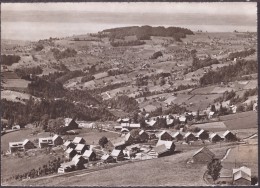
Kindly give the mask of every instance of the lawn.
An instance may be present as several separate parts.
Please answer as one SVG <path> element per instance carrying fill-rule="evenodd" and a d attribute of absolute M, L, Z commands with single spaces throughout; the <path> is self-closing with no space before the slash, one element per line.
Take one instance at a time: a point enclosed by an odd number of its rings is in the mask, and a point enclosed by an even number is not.
<path fill-rule="evenodd" d="M 258 145 L 250 145 L 246 144 L 248 145 L 240 145 L 233 148 L 232 148 L 227 157 L 227 158 L 222 161 L 222 165 L 227 169 L 238 168 L 245 165 L 246 166 L 250 168 L 251 168 L 252 174 L 253 175 L 258 175 Z"/>
<path fill-rule="evenodd" d="M 227 129 L 226 125 L 222 122 L 213 122 L 209 123 L 199 124 L 195 124 L 192 126 L 197 127 L 201 129 L 207 130 L 212 132 L 223 131 L 227 130 Z"/>

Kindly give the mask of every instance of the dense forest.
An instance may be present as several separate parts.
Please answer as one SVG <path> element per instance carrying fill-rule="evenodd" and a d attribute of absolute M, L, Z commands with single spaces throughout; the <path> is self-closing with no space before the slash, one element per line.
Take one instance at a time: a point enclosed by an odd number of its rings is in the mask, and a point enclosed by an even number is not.
<path fill-rule="evenodd" d="M 30 74 L 35 75 L 37 75 L 42 74 L 43 70 L 40 66 L 35 66 L 37 67 L 20 68 L 15 69 L 15 72 L 20 78 L 30 80 L 31 78 L 30 79 Z"/>
<path fill-rule="evenodd" d="M 134 112 L 138 110 L 139 110 L 139 106 L 137 101 L 133 98 L 129 97 L 125 95 L 121 95 L 123 96 L 119 96 L 115 98 L 111 99 L 107 101 L 106 102 L 107 105 L 112 107 L 113 108 L 117 109 L 121 109 L 126 112 L 130 112 L 128 113 Z"/>
<path fill-rule="evenodd" d="M 214 64 L 219 64 L 219 61 L 216 59 L 212 59 L 209 57 L 203 60 L 198 59 L 200 58 L 194 57 L 193 56 L 192 67 L 190 68 L 190 72 L 192 72 L 204 67 L 213 65 Z"/>
<path fill-rule="evenodd" d="M 115 47 L 124 46 L 137 46 L 145 44 L 145 42 L 140 40 L 134 40 L 130 41 L 118 41 L 116 42 L 112 41 L 110 42 L 111 46 Z"/>
<path fill-rule="evenodd" d="M 253 74 L 253 73 L 257 73 L 258 69 L 258 65 L 257 61 L 252 60 L 250 61 L 240 60 L 235 64 L 233 64 L 228 66 L 222 67 L 215 71 L 211 71 L 203 75 L 200 79 L 200 83 L 202 86 L 211 84 L 215 84 L 223 82 L 226 83 L 231 81 L 235 81 L 235 80 L 244 75 Z"/>
<path fill-rule="evenodd" d="M 111 34 L 110 35 L 110 40 L 119 39 L 124 39 L 125 36 L 136 36 L 138 40 L 149 40 L 151 36 L 171 37 L 172 37 L 178 41 L 180 41 L 181 38 L 185 38 L 187 36 L 185 35 L 190 35 L 194 33 L 190 30 L 185 28 L 175 27 L 170 27 L 166 28 L 161 26 L 157 27 L 145 26 L 138 27 L 140 26 L 133 26 L 131 27 L 127 27 L 115 28 L 103 30 L 103 32 Z"/>
<path fill-rule="evenodd" d="M 78 52 L 74 49 L 69 48 L 65 49 L 67 50 L 61 51 L 60 50 L 56 48 L 52 48 L 51 50 L 55 59 L 58 60 L 65 58 L 71 57 L 75 57 L 75 56 L 77 53 Z"/>
<path fill-rule="evenodd" d="M 20 56 L 16 55 L 1 55 L 1 63 L 2 65 L 6 65 L 10 66 L 15 63 L 18 63 L 21 58 Z"/>

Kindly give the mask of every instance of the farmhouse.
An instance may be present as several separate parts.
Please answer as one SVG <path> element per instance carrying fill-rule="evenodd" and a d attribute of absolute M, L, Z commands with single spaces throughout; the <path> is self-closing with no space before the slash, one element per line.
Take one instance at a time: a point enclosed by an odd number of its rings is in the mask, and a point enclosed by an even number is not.
<path fill-rule="evenodd" d="M 115 161 L 115 160 L 112 156 L 108 154 L 104 154 L 101 158 L 101 162 L 102 161 L 105 163 L 114 163 Z"/>
<path fill-rule="evenodd" d="M 82 156 L 89 161 L 95 161 L 96 159 L 96 155 L 94 151 L 90 150 L 86 150 L 83 154 Z"/>
<path fill-rule="evenodd" d="M 208 132 L 204 131 L 206 130 L 201 129 L 197 134 L 196 136 L 198 139 L 205 140 L 209 138 L 209 136 Z"/>
<path fill-rule="evenodd" d="M 233 179 L 232 175 L 232 171 L 233 170 L 229 169 L 222 168 L 220 172 L 220 175 L 217 181 L 219 182 L 223 182 L 224 181 L 228 183 L 232 183 L 232 177 Z"/>
<path fill-rule="evenodd" d="M 160 140 L 172 140 L 173 139 L 171 135 L 172 134 L 170 134 L 166 131 L 162 131 L 161 133 L 157 134 L 157 138 Z"/>
<path fill-rule="evenodd" d="M 149 137 L 149 135 L 143 130 L 142 130 L 138 133 L 139 135 L 139 139 L 141 142 L 145 142 L 148 141 Z"/>
<path fill-rule="evenodd" d="M 75 119 L 67 118 L 64 119 L 65 123 L 65 127 L 69 127 L 69 130 L 76 129 L 80 128 L 79 127 L 78 123 L 76 123 Z"/>
<path fill-rule="evenodd" d="M 75 155 L 72 159 L 71 161 L 73 162 L 77 169 L 83 169 L 84 168 L 84 164 L 88 163 L 87 162 L 87 160 L 86 159 L 81 156 L 83 155 Z"/>
<path fill-rule="evenodd" d="M 49 147 L 53 146 L 62 145 L 63 143 L 63 139 L 58 135 L 54 135 L 53 137 L 39 138 L 39 148 Z"/>
<path fill-rule="evenodd" d="M 223 137 L 225 141 L 235 141 L 238 139 L 236 137 L 233 133 L 228 130 L 225 132 L 224 133 L 222 137 Z"/>
<path fill-rule="evenodd" d="M 152 150 L 148 152 L 148 155 L 155 157 L 161 157 L 165 156 L 169 154 L 169 151 L 164 144 L 157 146 L 152 149 Z"/>
<path fill-rule="evenodd" d="M 75 150 L 77 153 L 82 155 L 85 151 L 89 149 L 89 145 L 83 144 L 77 144 Z"/>
<path fill-rule="evenodd" d="M 69 149 L 67 148 L 71 148 L 75 149 L 76 145 L 71 142 L 72 141 L 67 140 L 63 145 L 62 148 L 65 150 Z"/>
<path fill-rule="evenodd" d="M 212 161 L 213 158 L 214 160 L 215 154 L 210 151 L 207 147 L 203 147 L 196 152 L 195 153 L 193 156 L 193 161 L 196 162 L 208 162 Z"/>
<path fill-rule="evenodd" d="M 125 143 L 129 145 L 135 142 L 135 138 L 132 136 L 130 132 L 126 134 L 125 139 Z"/>
<path fill-rule="evenodd" d="M 194 136 L 195 135 L 190 132 L 188 132 L 184 135 L 184 139 L 186 142 L 195 141 L 196 139 L 196 137 Z"/>
<path fill-rule="evenodd" d="M 177 141 L 183 140 L 183 136 L 179 131 L 177 132 L 173 132 L 172 135 L 173 139 Z"/>
<path fill-rule="evenodd" d="M 165 145 L 167 149 L 168 150 L 173 152 L 175 149 L 175 145 L 173 141 L 170 141 L 158 140 L 157 144 L 156 145 L 156 146 Z"/>
<path fill-rule="evenodd" d="M 145 120 L 145 122 L 149 128 L 150 126 L 151 128 L 155 126 L 156 122 L 156 120 L 150 120 L 152 121 Z"/>
<path fill-rule="evenodd" d="M 251 169 L 244 166 L 241 167 L 237 169 L 233 169 L 233 184 L 236 185 L 251 185 Z"/>
<path fill-rule="evenodd" d="M 73 141 L 71 142 L 74 144 L 84 144 L 87 142 L 81 137 L 75 137 Z"/>
<path fill-rule="evenodd" d="M 214 143 L 217 142 L 221 141 L 223 139 L 216 133 L 211 133 L 209 136 L 209 140 Z"/>
<path fill-rule="evenodd" d="M 71 159 L 77 154 L 76 150 L 75 150 L 72 148 L 68 148 L 65 152 L 65 157 L 69 159 Z"/>
<path fill-rule="evenodd" d="M 180 116 L 179 119 L 180 123 L 183 124 L 187 123 L 187 118 L 184 116 Z"/>
<path fill-rule="evenodd" d="M 174 122 L 174 120 L 172 119 L 166 119 L 166 122 L 167 126 L 173 126 Z"/>
<path fill-rule="evenodd" d="M 30 140 L 26 139 L 22 142 L 9 142 L 9 149 L 10 153 L 12 153 L 18 151 L 24 151 L 29 149 L 33 149 L 35 147 L 34 145 Z"/>
<path fill-rule="evenodd" d="M 123 161 L 124 159 L 124 154 L 122 150 L 120 150 L 114 149 L 111 153 L 110 155 L 117 161 Z"/>
<path fill-rule="evenodd" d="M 208 115 L 209 120 L 210 119 L 216 117 L 216 116 L 215 112 L 211 111 L 210 111 Z"/>

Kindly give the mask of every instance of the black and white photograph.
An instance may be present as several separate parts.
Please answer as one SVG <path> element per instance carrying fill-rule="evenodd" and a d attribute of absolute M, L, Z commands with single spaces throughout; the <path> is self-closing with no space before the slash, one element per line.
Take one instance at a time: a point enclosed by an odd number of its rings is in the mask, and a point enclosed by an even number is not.
<path fill-rule="evenodd" d="M 81 186 L 120 187 L 153 186 L 223 186 L 258 185 L 258 117 L 257 2 L 243 2 L 53 2 L 1 3 L 1 159 L 1 186 L 39 186 L 56 187 Z"/>

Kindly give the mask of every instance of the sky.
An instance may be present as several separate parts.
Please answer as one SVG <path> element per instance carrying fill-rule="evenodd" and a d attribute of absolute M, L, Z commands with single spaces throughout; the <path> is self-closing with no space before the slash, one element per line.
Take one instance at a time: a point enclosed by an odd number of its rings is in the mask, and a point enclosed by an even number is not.
<path fill-rule="evenodd" d="M 156 2 L 138 2 L 124 3 L 106 2 L 108 3 L 101 2 L 97 2 L 93 3 L 89 2 L 87 3 L 2 3 L 2 11 L 8 10 L 19 11 L 30 11 L 34 10 L 43 11 L 83 11 L 108 12 L 114 12 L 141 13 L 190 13 L 221 14 L 245 14 L 250 15 L 256 14 L 256 3 L 252 2 L 235 2 L 237 3 L 229 2 L 221 2 L 207 3 L 182 3 Z"/>
<path fill-rule="evenodd" d="M 105 2 L 96 2 L 94 3 L 89 2 L 85 3 L 1 3 L 1 29 L 2 39 L 27 40 L 38 40 L 53 37 L 63 37 L 82 34 L 93 33 L 111 28 L 129 26 L 140 26 L 145 25 L 170 27 L 168 26 L 184 27 L 195 31 L 199 30 L 211 32 L 231 32 L 235 30 L 242 31 L 251 31 L 256 32 L 257 28 L 257 4 L 254 2 L 231 2 L 197 3 L 155 2 L 135 2 L 127 3 Z"/>

